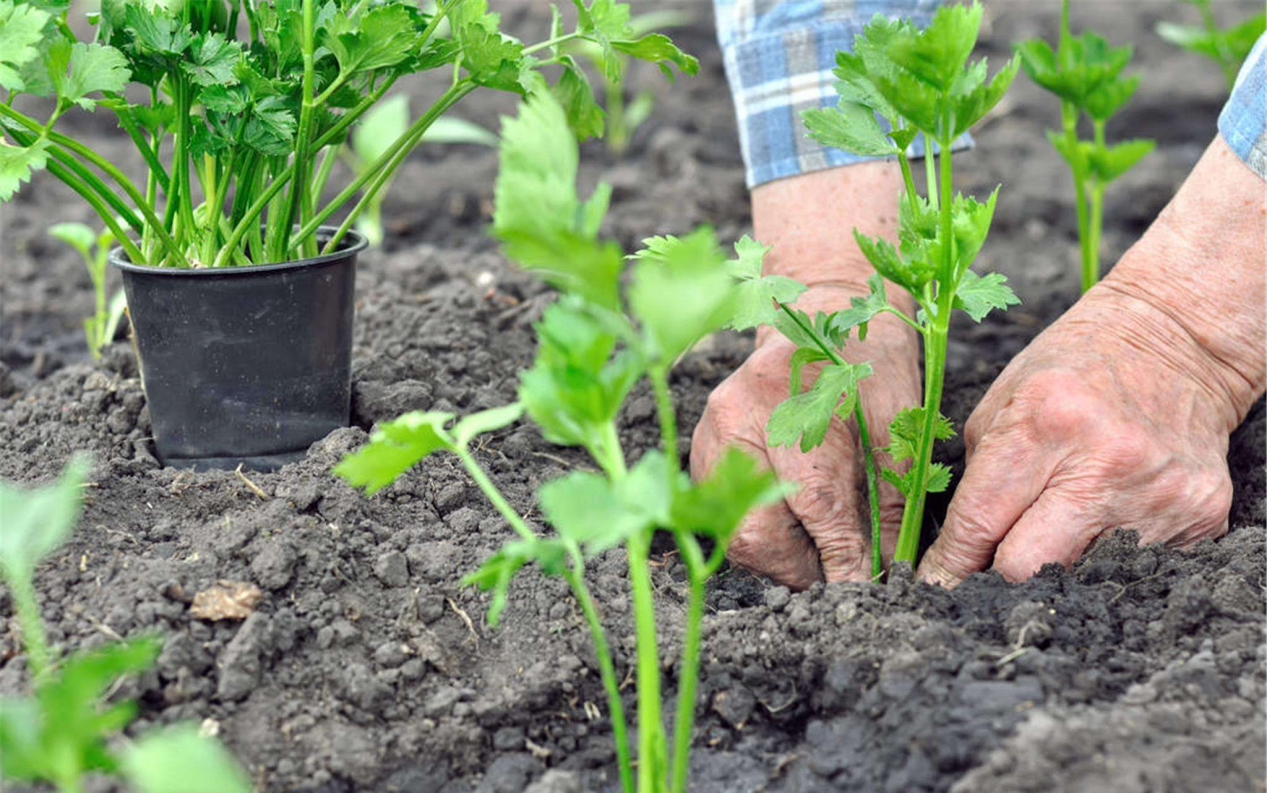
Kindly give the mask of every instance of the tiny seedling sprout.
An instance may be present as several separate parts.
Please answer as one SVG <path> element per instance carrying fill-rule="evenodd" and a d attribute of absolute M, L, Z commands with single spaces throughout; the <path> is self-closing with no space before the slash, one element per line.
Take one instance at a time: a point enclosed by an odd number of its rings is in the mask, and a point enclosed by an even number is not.
<path fill-rule="evenodd" d="M 1201 25 L 1186 25 L 1163 21 L 1157 24 L 1155 30 L 1160 37 L 1174 45 L 1205 56 L 1217 63 L 1221 69 L 1229 89 L 1233 86 L 1241 65 L 1267 26 L 1267 12 L 1260 11 L 1240 22 L 1222 29 L 1215 18 L 1211 0 L 1182 0 L 1196 7 L 1201 18 Z"/>

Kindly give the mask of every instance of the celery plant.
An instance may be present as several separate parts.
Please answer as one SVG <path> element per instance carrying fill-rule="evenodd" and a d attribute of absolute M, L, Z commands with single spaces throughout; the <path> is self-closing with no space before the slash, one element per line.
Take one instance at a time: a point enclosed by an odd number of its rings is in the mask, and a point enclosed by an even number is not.
<path fill-rule="evenodd" d="M 914 563 L 918 551 L 927 494 L 949 487 L 950 469 L 931 460 L 934 441 L 952 436 L 953 428 L 940 411 L 951 314 L 957 308 L 979 322 L 987 313 L 1019 302 L 1000 274 L 979 275 L 970 268 L 984 242 L 994 211 L 997 189 L 984 204 L 953 192 L 950 146 L 1002 98 L 1019 68 L 1015 58 L 988 81 L 986 60 L 968 64 L 982 17 L 981 5 L 941 7 L 925 30 L 877 14 L 855 40 L 854 51 L 837 53 L 838 106 L 804 111 L 803 116 L 810 135 L 821 143 L 863 155 L 897 158 L 905 185 L 898 202 L 899 246 L 854 231 L 854 239 L 877 273 L 910 293 L 919 309 L 914 319 L 889 306 L 881 277 L 872 277 L 868 296 L 854 299 L 848 309 L 812 317 L 788 309 L 772 323 L 799 346 L 793 360 L 792 397 L 773 413 L 768 427 L 771 443 L 790 443 L 800 436 L 803 450 L 820 443 L 833 416 L 856 416 L 863 438 L 869 435 L 857 403 L 858 382 L 870 373 L 868 365 L 847 365 L 836 352 L 855 327 L 863 338 L 868 322 L 881 313 L 894 313 L 918 331 L 924 346 L 925 380 L 923 405 L 902 410 L 890 425 L 889 453 L 896 463 L 912 462 L 906 474 L 887 468 L 879 473 L 906 497 L 894 561 Z M 937 145 L 937 168 L 928 157 L 925 196 L 918 194 L 906 151 L 918 133 Z M 800 366 L 813 361 L 829 362 L 807 394 L 800 394 Z M 872 480 L 873 571 L 879 574 L 878 505 Z"/>
<path fill-rule="evenodd" d="M 1069 0 L 1063 0 L 1059 42 L 1055 51 L 1042 39 L 1033 39 L 1017 44 L 1015 48 L 1025 71 L 1035 82 L 1058 97 L 1061 103 L 1062 131 L 1048 131 L 1048 138 L 1070 168 L 1075 190 L 1075 206 L 1081 253 L 1081 288 L 1084 293 L 1099 281 L 1100 273 L 1100 242 L 1103 220 L 1103 196 L 1107 185 L 1125 173 L 1154 148 L 1154 141 L 1149 139 L 1131 139 L 1109 146 L 1106 141 L 1106 123 L 1131 98 L 1139 84 L 1138 76 L 1121 76 L 1122 71 L 1132 58 L 1132 46 L 1110 47 L 1104 39 L 1091 31 L 1074 38 L 1069 29 Z M 1078 125 L 1083 114 L 1091 120 L 1093 137 L 1090 141 L 1079 139 Z"/>
<path fill-rule="evenodd" d="M 9 140 L 0 139 L 0 201 L 9 199 L 34 170 L 46 169 L 89 202 L 132 262 L 181 267 L 216 267 L 289 261 L 335 250 L 363 212 L 374 204 L 406 157 L 447 110 L 479 87 L 525 94 L 546 84 L 545 72 L 559 73 L 553 90 L 564 100 L 578 135 L 599 134 L 604 118 L 583 73 L 560 48 L 571 41 L 592 41 L 602 52 L 607 76 L 617 80 L 624 57 L 644 59 L 693 74 L 699 65 L 662 35 L 633 36 L 628 5 L 610 0 L 574 0 L 577 25 L 565 33 L 557 11 L 548 39 L 528 46 L 499 32 L 499 14 L 487 12 L 486 0 L 442 0 L 430 15 L 408 0 L 272 0 L 205 0 L 106 2 L 89 18 L 96 26 L 91 41 L 79 41 L 67 19 L 69 3 L 29 3 L 0 0 L 0 130 Z M 446 90 L 328 202 L 322 203 L 321 189 L 346 136 L 402 76 L 437 69 L 451 73 Z M 147 165 L 142 185 L 89 146 L 54 127 L 71 108 L 111 110 Z M 23 93 L 56 98 L 47 117 L 37 118 L 14 102 Z M 320 227 L 342 212 L 336 231 L 319 239 Z"/>
<path fill-rule="evenodd" d="M 114 338 L 126 307 L 126 295 L 122 289 L 117 290 L 113 296 L 107 300 L 105 283 L 107 259 L 115 237 L 107 230 L 98 233 L 83 223 L 66 222 L 55 224 L 49 229 L 49 234 L 76 249 L 83 259 L 93 288 L 95 303 L 94 313 L 84 320 L 85 334 L 89 351 L 93 358 L 101 358 L 101 352 Z"/>
<path fill-rule="evenodd" d="M 1222 70 L 1229 90 L 1234 83 L 1242 63 L 1267 25 L 1267 12 L 1261 11 L 1238 23 L 1226 28 L 1220 28 L 1214 16 L 1210 0 L 1182 0 L 1197 7 L 1202 25 L 1184 25 L 1163 21 L 1157 24 L 1155 30 L 1159 36 L 1174 45 L 1205 56 L 1215 61 Z"/>
<path fill-rule="evenodd" d="M 26 491 L 0 482 L 0 515 L 4 515 L 4 529 L 0 533 L 0 577 L 10 589 L 26 659 L 26 667 L 32 689 L 32 696 L 0 698 L 0 782 L 46 782 L 62 793 L 82 793 L 90 772 L 106 772 L 122 777 L 137 793 L 249 793 L 252 786 L 227 751 L 215 741 L 199 736 L 196 726 L 186 725 L 148 734 L 120 748 L 114 739 L 136 714 L 135 704 L 126 702 L 103 706 L 101 701 L 121 676 L 151 668 L 162 645 L 155 637 L 144 637 L 60 657 L 49 649 L 33 585 L 36 565 L 65 541 L 78 519 L 86 461 L 73 461 L 56 484 Z"/>
<path fill-rule="evenodd" d="M 621 290 L 625 258 L 619 244 L 598 237 L 611 189 L 601 184 L 586 201 L 576 191 L 578 152 L 561 104 L 544 91 L 522 105 L 518 118 L 504 120 L 492 231 L 511 258 L 564 293 L 537 324 L 538 351 L 532 366 L 520 373 L 518 402 L 458 419 L 444 412 L 410 413 L 377 428 L 366 446 L 342 460 L 335 472 L 370 493 L 382 489 L 427 455 L 441 450 L 455 455 L 517 536 L 465 580 L 493 593 L 487 619 L 497 624 L 512 577 L 528 563 L 567 580 L 589 628 L 608 701 L 620 780 L 624 793 L 685 793 L 693 723 L 705 584 L 723 562 L 729 538 L 750 508 L 781 499 L 787 491 L 743 453 L 731 448 L 708 477 L 693 484 L 678 462 L 676 420 L 668 376 L 675 361 L 702 336 L 722 327 L 744 327 L 774 321 L 776 296 L 786 295 L 786 284 L 751 273 L 753 260 L 727 261 L 711 229 L 702 228 L 685 237 L 652 237 L 634 257 L 627 292 Z M 526 415 L 549 442 L 584 448 L 601 472 L 575 472 L 543 484 L 538 494 L 540 509 L 555 533 L 540 537 L 491 482 L 468 447 L 474 436 L 504 427 Z M 598 609 L 585 584 L 585 561 L 620 544 L 627 553 L 636 639 L 635 678 L 637 686 L 636 776 L 616 667 Z M 656 621 L 648 557 L 653 532 L 658 529 L 672 533 L 687 571 L 688 595 L 672 743 L 664 733 Z M 618 435 L 616 417 L 631 388 L 645 376 L 655 394 L 662 446 L 629 465 Z"/>

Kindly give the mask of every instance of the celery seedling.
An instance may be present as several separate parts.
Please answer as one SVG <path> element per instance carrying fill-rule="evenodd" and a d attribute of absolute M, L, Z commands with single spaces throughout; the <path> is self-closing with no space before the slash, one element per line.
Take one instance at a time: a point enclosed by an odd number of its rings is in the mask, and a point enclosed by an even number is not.
<path fill-rule="evenodd" d="M 1182 0 L 1196 6 L 1202 21 L 1201 25 L 1184 25 L 1163 21 L 1157 24 L 1155 30 L 1158 35 L 1171 44 L 1205 56 L 1215 61 L 1222 70 L 1229 89 L 1233 86 L 1242 63 L 1267 26 L 1267 12 L 1260 11 L 1241 22 L 1226 28 L 1220 28 L 1214 16 L 1210 0 Z"/>
<path fill-rule="evenodd" d="M 879 473 L 906 498 L 894 561 L 914 563 L 918 551 L 927 493 L 943 491 L 949 485 L 949 468 L 931 460 L 934 442 L 954 434 L 950 422 L 940 413 L 951 312 L 960 308 L 978 323 L 991 310 L 1019 303 L 1001 274 L 978 275 L 970 268 L 984 242 L 994 211 L 997 189 L 985 203 L 953 193 L 950 145 L 1000 101 L 1019 68 L 1014 58 L 988 82 L 986 59 L 969 64 L 982 16 L 980 4 L 941 6 L 925 30 L 877 14 L 855 40 L 854 51 L 837 53 L 838 106 L 802 113 L 811 137 L 825 145 L 868 156 L 897 158 L 905 185 L 898 202 L 899 246 L 853 231 L 856 242 L 877 273 L 910 293 L 919 309 L 914 320 L 888 304 L 882 278 L 872 277 L 868 296 L 854 299 L 847 309 L 811 318 L 801 312 L 788 311 L 774 324 L 798 345 L 793 368 L 793 397 L 771 416 L 771 442 L 793 442 L 799 435 L 804 449 L 820 442 L 832 417 L 856 410 L 857 382 L 870 372 L 866 365 L 848 366 L 835 352 L 855 327 L 863 338 L 869 321 L 881 313 L 895 313 L 920 333 L 924 347 L 925 377 L 923 405 L 902 410 L 890 425 L 889 453 L 895 462 L 912 461 L 908 473 L 885 469 Z M 938 145 L 938 168 L 926 167 L 926 196 L 918 195 L 906 151 L 918 133 Z M 810 361 L 830 361 L 807 394 L 799 394 L 799 368 Z M 877 506 L 872 487 L 873 522 Z"/>
<path fill-rule="evenodd" d="M 115 240 L 108 229 L 98 234 L 85 224 L 68 222 L 56 224 L 49 229 L 49 234 L 76 249 L 83 258 L 93 289 L 95 301 L 95 312 L 84 320 L 85 334 L 89 351 L 94 359 L 100 359 L 102 351 L 114 338 L 126 307 L 126 294 L 119 288 L 110 299 L 106 298 L 105 276 L 108 254 Z"/>
<path fill-rule="evenodd" d="M 605 75 L 603 81 L 603 99 L 607 114 L 607 129 L 605 141 L 609 150 L 618 157 L 626 151 L 635 132 L 649 117 L 654 107 L 655 99 L 653 92 L 643 90 L 626 101 L 622 78 Z M 685 26 L 691 22 L 690 14 L 673 10 L 662 10 L 636 15 L 630 19 L 630 26 L 636 35 L 643 35 L 667 29 Z M 604 58 L 601 48 L 591 42 L 579 42 L 568 48 L 590 61 L 594 71 L 604 72 Z"/>
<path fill-rule="evenodd" d="M 571 41 L 590 40 L 602 50 L 606 76 L 617 80 L 625 56 L 694 74 L 699 64 L 661 35 L 634 36 L 628 5 L 610 0 L 573 0 L 578 22 L 566 33 L 557 12 L 548 39 L 529 46 L 500 32 L 500 15 L 488 12 L 486 0 L 442 0 L 433 13 L 423 13 L 412 0 L 325 0 L 101 3 L 91 40 L 79 41 L 67 18 L 69 3 L 29 3 L 0 0 L 0 133 L 0 201 L 8 200 L 35 171 L 46 169 L 89 202 L 132 262 L 180 267 L 213 267 L 291 261 L 317 255 L 321 227 L 342 211 L 337 231 L 320 238 L 321 252 L 330 253 L 385 188 L 408 155 L 449 109 L 479 87 L 525 94 L 547 83 L 543 72 L 559 73 L 554 90 L 564 99 L 574 130 L 585 137 L 601 130 L 603 116 L 583 72 L 560 48 Z M 335 196 L 324 204 L 321 189 L 345 137 L 403 76 L 432 69 L 449 75 L 446 89 Z M 67 111 L 101 107 L 113 113 L 145 162 L 147 176 L 141 185 L 93 148 L 54 127 Z M 23 110 L 14 100 L 24 94 L 55 98 Z M 31 114 L 50 107 L 46 117 Z"/>
<path fill-rule="evenodd" d="M 702 228 L 682 238 L 652 238 L 633 258 L 628 292 L 621 289 L 625 258 L 619 244 L 598 237 L 611 189 L 601 184 L 586 201 L 576 191 L 578 152 L 562 106 L 544 90 L 523 104 L 518 117 L 503 122 L 493 230 L 508 256 L 564 293 L 537 324 L 538 351 L 532 366 L 519 374 L 519 402 L 458 419 L 448 413 L 410 413 L 377 428 L 367 445 L 340 462 L 335 473 L 370 493 L 382 489 L 427 455 L 442 451 L 456 455 L 473 480 L 517 535 L 465 580 L 493 593 L 487 619 L 497 624 L 512 576 L 533 562 L 544 574 L 562 576 L 571 588 L 590 631 L 608 704 L 622 789 L 626 793 L 685 793 L 693 722 L 705 583 L 722 563 L 732 534 L 750 508 L 782 498 L 787 491 L 742 452 L 729 449 L 706 480 L 693 484 L 678 462 L 676 417 L 669 389 L 669 372 L 676 359 L 701 337 L 722 327 L 773 322 L 775 293 L 787 294 L 776 280 L 738 277 L 738 263 L 727 261 L 711 229 Z M 575 472 L 544 484 L 538 492 L 539 508 L 555 533 L 540 537 L 491 482 L 468 445 L 476 435 L 500 429 L 526 415 L 549 442 L 584 448 L 600 472 Z M 636 639 L 637 778 L 616 668 L 599 613 L 585 583 L 585 560 L 621 544 L 627 553 Z M 672 751 L 662 723 L 660 669 L 648 554 L 654 530 L 671 532 L 687 570 L 688 594 Z M 657 406 L 662 446 L 629 466 L 617 432 L 617 413 L 634 384 L 649 378 Z"/>
<path fill-rule="evenodd" d="M 0 780 L 50 783 L 61 793 L 80 793 L 90 771 L 118 774 L 140 793 L 249 793 L 251 786 L 228 752 L 213 740 L 199 737 L 196 727 L 188 725 L 146 735 L 120 750 L 107 743 L 135 717 L 135 704 L 126 702 L 103 707 L 100 701 L 121 676 L 149 669 L 157 658 L 161 644 L 155 637 L 143 637 L 57 658 L 48 646 L 33 586 L 36 565 L 64 541 L 78 520 L 86 461 L 75 460 L 54 485 L 26 490 L 0 482 L 0 513 L 5 521 L 0 537 L 0 577 L 9 587 L 25 652 L 32 696 L 0 699 Z"/>
<path fill-rule="evenodd" d="M 1099 254 L 1103 217 L 1103 195 L 1108 184 L 1125 173 L 1154 148 L 1154 141 L 1149 139 L 1131 139 L 1109 146 L 1106 142 L 1105 129 L 1108 121 L 1131 98 L 1139 84 L 1139 77 L 1120 75 L 1132 57 L 1132 46 L 1110 47 L 1102 37 L 1090 31 L 1074 37 L 1069 30 L 1069 0 L 1063 0 L 1059 42 L 1055 51 L 1042 39 L 1033 39 L 1017 44 L 1015 49 L 1027 74 L 1038 84 L 1061 99 L 1061 132 L 1047 131 L 1048 138 L 1070 168 L 1075 190 L 1075 205 L 1081 257 L 1081 288 L 1084 293 L 1099 281 L 1100 273 Z M 1078 125 L 1083 113 L 1092 121 L 1093 139 L 1088 141 L 1079 139 Z"/>

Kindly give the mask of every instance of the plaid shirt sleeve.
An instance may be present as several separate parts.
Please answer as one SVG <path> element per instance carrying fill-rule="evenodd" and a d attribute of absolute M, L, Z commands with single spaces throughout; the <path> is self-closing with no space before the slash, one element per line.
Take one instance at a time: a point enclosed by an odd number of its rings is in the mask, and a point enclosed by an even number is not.
<path fill-rule="evenodd" d="M 749 188 L 776 179 L 872 159 L 822 146 L 805 135 L 799 112 L 808 108 L 836 105 L 833 71 L 836 51 L 852 49 L 853 40 L 875 13 L 909 19 L 917 25 L 926 25 L 942 0 L 714 0 L 718 36 L 735 107 Z M 910 153 L 914 157 L 923 156 L 923 142 L 917 138 Z M 956 143 L 956 150 L 971 143 L 967 136 Z"/>
<path fill-rule="evenodd" d="M 1219 117 L 1218 126 L 1220 133 L 1229 146 L 1249 168 L 1261 177 L 1267 179 L 1267 34 L 1260 37 L 1242 66 L 1232 92 Z"/>

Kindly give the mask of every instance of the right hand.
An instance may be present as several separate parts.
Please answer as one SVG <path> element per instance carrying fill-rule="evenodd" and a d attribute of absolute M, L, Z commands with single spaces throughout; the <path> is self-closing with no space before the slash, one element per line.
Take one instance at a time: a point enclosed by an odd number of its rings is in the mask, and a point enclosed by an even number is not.
<path fill-rule="evenodd" d="M 864 465 L 855 422 L 833 419 L 824 443 L 805 454 L 797 447 L 769 448 L 765 427 L 774 408 L 789 397 L 789 362 L 795 345 L 768 327 L 758 333 L 757 347 L 743 365 L 713 391 L 693 437 L 690 463 L 693 477 L 703 477 L 726 448 L 733 446 L 743 449 L 783 480 L 800 488 L 783 502 L 749 513 L 731 540 L 727 556 L 733 562 L 795 589 L 803 589 L 818 581 L 861 580 L 870 579 L 870 524 Z M 878 449 L 888 444 L 888 425 L 899 409 L 920 403 L 921 391 L 917 340 L 913 331 L 896 317 L 883 315 L 872 322 L 866 342 L 849 341 L 842 354 L 850 362 L 870 361 L 875 373 L 861 382 L 860 393 L 879 467 L 893 463 Z M 811 313 L 844 308 L 851 296 L 865 294 L 865 287 L 851 289 L 842 285 L 819 285 L 802 295 L 796 306 Z M 885 560 L 892 556 L 904 501 L 893 486 L 880 481 L 880 509 Z M 813 381 L 807 366 L 806 385 Z"/>

